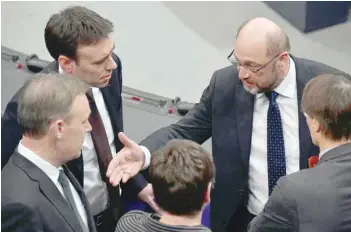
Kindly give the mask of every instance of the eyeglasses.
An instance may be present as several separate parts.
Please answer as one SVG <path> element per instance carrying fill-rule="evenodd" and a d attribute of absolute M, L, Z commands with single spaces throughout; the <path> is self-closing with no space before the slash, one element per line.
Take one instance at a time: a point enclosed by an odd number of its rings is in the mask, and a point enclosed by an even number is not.
<path fill-rule="evenodd" d="M 263 69 L 267 66 L 275 59 L 281 54 L 282 54 L 282 52 L 278 54 L 268 61 L 266 64 L 262 65 L 252 66 L 240 64 L 240 62 L 235 58 L 234 53 L 234 49 L 228 56 L 227 58 L 229 62 L 236 66 L 237 66 L 238 70 L 241 67 L 245 67 L 247 69 L 251 72 L 253 73 L 257 73 Z"/>

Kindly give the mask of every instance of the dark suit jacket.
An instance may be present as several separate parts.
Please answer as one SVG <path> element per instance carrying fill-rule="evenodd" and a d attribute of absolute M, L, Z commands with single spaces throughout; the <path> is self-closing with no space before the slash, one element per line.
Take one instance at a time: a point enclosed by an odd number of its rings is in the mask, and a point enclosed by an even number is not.
<path fill-rule="evenodd" d="M 123 148 L 123 144 L 119 141 L 117 134 L 123 130 L 123 107 L 121 94 L 122 88 L 122 65 L 119 57 L 114 54 L 112 55 L 117 65 L 117 69 L 113 70 L 109 85 L 101 90 L 111 121 L 111 122 L 115 136 L 114 144 L 115 143 L 117 152 Z M 20 96 L 21 88 L 11 100 L 8 104 L 2 118 L 1 127 L 2 127 L 1 134 L 1 164 L 3 168 L 15 150 L 22 136 L 22 132 L 17 120 L 18 97 Z M 126 184 L 122 185 L 123 193 L 134 196 L 142 190 L 148 183 L 142 178 L 135 178 Z M 83 187 L 83 160 L 81 155 L 79 158 L 68 163 L 67 165 Z M 43 73 L 58 72 L 58 64 L 56 61 L 49 64 L 42 72 Z"/>
<path fill-rule="evenodd" d="M 267 232 L 271 231 L 288 232 L 332 232 L 351 231 L 351 143 L 333 149 L 324 154 L 318 163 L 314 168 L 303 170 L 281 178 L 278 182 L 273 192 L 264 209 L 249 225 L 249 232 Z"/>
<path fill-rule="evenodd" d="M 59 232 L 63 231 L 70 232 L 82 232 L 79 222 L 70 206 L 64 198 L 50 178 L 40 169 L 20 154 L 16 152 L 12 156 L 7 164 L 1 172 L 2 202 L 1 212 L 2 220 L 1 231 L 18 232 L 24 231 L 29 232 Z M 92 232 L 96 231 L 94 220 L 90 212 L 88 202 L 83 190 L 73 175 L 64 165 L 63 167 L 68 177 L 80 196 L 86 210 L 89 230 Z"/>
<path fill-rule="evenodd" d="M 209 85 L 204 91 L 200 101 L 195 107 L 178 122 L 155 132 L 140 143 L 147 147 L 152 151 L 162 146 L 171 139 L 175 138 L 192 140 L 198 143 L 202 143 L 212 136 L 212 152 L 215 164 L 217 166 L 216 175 L 216 184 L 211 196 L 211 230 L 218 232 L 225 231 L 228 224 L 238 205 L 243 203 L 246 204 L 248 196 L 248 173 L 251 142 L 254 100 L 254 96 L 248 93 L 243 87 L 241 82 L 238 77 L 238 73 L 235 66 L 231 66 L 218 70 L 214 73 Z M 302 92 L 305 85 L 310 79 L 322 73 L 331 73 L 342 74 L 342 72 L 333 68 L 317 62 L 293 57 L 296 65 L 298 105 L 300 110 L 300 105 Z M 320 153 L 312 143 L 304 115 L 299 109 L 298 115 L 299 120 L 300 160 L 300 169 L 307 168 L 308 157 Z M 139 174 L 136 178 L 141 178 Z"/>

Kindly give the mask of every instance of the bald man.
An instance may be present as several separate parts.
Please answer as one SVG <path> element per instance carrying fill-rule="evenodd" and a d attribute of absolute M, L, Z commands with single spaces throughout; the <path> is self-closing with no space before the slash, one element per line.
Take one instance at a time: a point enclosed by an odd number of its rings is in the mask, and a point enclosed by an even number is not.
<path fill-rule="evenodd" d="M 279 26 L 266 18 L 255 18 L 245 23 L 239 29 L 233 50 L 228 58 L 232 65 L 215 71 L 209 85 L 204 91 L 200 101 L 193 109 L 178 122 L 155 132 L 140 143 L 152 151 L 162 146 L 172 139 L 188 139 L 201 144 L 212 136 L 212 153 L 217 170 L 215 187 L 211 197 L 211 230 L 217 232 L 234 231 L 238 232 L 247 230 L 247 225 L 263 208 L 278 178 L 308 167 L 308 160 L 310 156 L 318 155 L 318 148 L 312 144 L 305 118 L 300 108 L 302 90 L 308 81 L 319 74 L 326 73 L 345 75 L 340 71 L 321 63 L 292 56 L 289 52 L 290 48 L 289 39 Z M 131 152 L 143 157 L 142 150 L 136 145 L 122 150 L 122 152 Z M 140 173 L 134 178 L 142 178 Z"/>

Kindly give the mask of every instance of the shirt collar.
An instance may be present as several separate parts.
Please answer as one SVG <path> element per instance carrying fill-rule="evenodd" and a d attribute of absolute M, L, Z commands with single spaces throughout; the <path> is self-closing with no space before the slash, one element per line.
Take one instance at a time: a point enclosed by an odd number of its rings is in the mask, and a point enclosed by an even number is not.
<path fill-rule="evenodd" d="M 331 150 L 341 145 L 337 145 L 337 146 L 330 147 L 326 149 L 325 148 L 322 152 L 321 150 L 319 154 L 319 159 L 321 159 L 321 157 Z"/>
<path fill-rule="evenodd" d="M 296 74 L 295 63 L 291 57 L 289 56 L 290 65 L 289 70 L 286 76 L 279 86 L 275 89 L 273 90 L 275 91 L 280 95 L 290 98 L 294 98 L 296 90 Z M 258 99 L 264 96 L 264 93 L 260 93 L 256 94 L 256 99 Z"/>
<path fill-rule="evenodd" d="M 18 152 L 23 156 L 30 161 L 45 173 L 54 183 L 57 182 L 59 175 L 59 170 L 63 169 L 61 168 L 63 167 L 58 167 L 58 168 L 54 166 L 29 149 L 25 147 L 22 143 L 22 140 L 21 140 L 18 146 Z"/>
<path fill-rule="evenodd" d="M 65 73 L 64 72 L 60 65 L 58 65 L 58 72 L 61 74 Z"/>

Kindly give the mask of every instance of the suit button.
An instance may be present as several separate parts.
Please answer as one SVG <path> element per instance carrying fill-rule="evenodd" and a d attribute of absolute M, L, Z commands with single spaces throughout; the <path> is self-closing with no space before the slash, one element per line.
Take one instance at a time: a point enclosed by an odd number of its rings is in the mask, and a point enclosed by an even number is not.
<path fill-rule="evenodd" d="M 238 193 L 241 195 L 245 192 L 243 191 L 245 190 L 241 189 L 237 191 L 239 192 Z"/>

